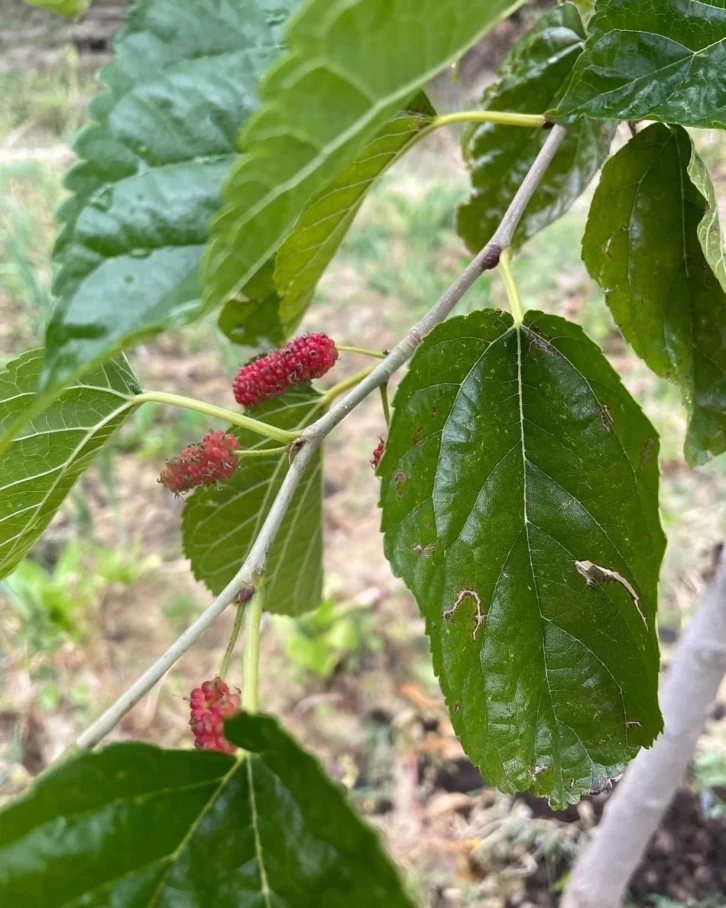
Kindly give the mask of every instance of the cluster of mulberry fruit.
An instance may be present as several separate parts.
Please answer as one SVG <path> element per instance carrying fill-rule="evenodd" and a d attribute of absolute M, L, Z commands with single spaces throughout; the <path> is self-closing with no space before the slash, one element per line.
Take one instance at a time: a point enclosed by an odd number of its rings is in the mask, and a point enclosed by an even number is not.
<path fill-rule="evenodd" d="M 323 334 L 311 334 L 294 339 L 281 348 L 251 362 L 241 368 L 232 386 L 236 402 L 249 410 L 256 407 L 266 400 L 282 396 L 294 385 L 320 378 L 330 370 L 338 359 L 338 351 L 333 340 Z"/>
<path fill-rule="evenodd" d="M 268 399 L 280 397 L 294 386 L 323 376 L 333 367 L 340 355 L 335 342 L 325 334 L 309 334 L 290 341 L 282 347 L 248 363 L 240 369 L 233 383 L 233 390 L 236 401 L 247 409 L 255 408 Z M 197 487 L 214 485 L 230 478 L 240 465 L 236 453 L 239 449 L 239 442 L 234 436 L 219 431 L 208 434 L 200 443 L 188 447 L 175 457 L 168 460 L 160 475 L 159 482 L 178 496 Z M 382 437 L 372 456 L 371 463 L 375 472 L 385 449 L 385 441 Z"/>
<path fill-rule="evenodd" d="M 168 460 L 160 475 L 159 481 L 166 488 L 178 495 L 200 486 L 208 486 L 229 479 L 239 466 L 239 461 L 235 453 L 239 448 L 239 441 L 233 436 L 220 431 L 208 434 L 200 443 L 188 447 L 175 457 Z"/>
<path fill-rule="evenodd" d="M 210 681 L 205 681 L 202 685 L 191 692 L 190 699 L 191 716 L 190 723 L 194 737 L 194 741 L 196 749 L 211 750 L 232 754 L 238 749 L 225 739 L 223 732 L 223 721 L 241 711 L 240 695 L 231 693 L 227 684 L 219 676 Z"/>

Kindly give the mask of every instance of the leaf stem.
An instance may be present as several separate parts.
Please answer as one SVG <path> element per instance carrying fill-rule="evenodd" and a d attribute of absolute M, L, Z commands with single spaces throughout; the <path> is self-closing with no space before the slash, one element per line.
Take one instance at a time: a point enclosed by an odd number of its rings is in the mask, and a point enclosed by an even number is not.
<path fill-rule="evenodd" d="M 232 631 L 223 659 L 219 675 L 222 680 L 226 679 L 229 669 L 230 662 L 238 639 L 246 606 L 245 602 L 238 604 Z"/>
<path fill-rule="evenodd" d="M 259 706 L 259 652 L 261 620 L 265 600 L 264 589 L 264 579 L 261 575 L 257 582 L 254 596 L 248 606 L 247 613 L 243 670 L 243 688 L 242 701 L 244 710 L 251 714 L 257 713 Z"/>
<path fill-rule="evenodd" d="M 338 350 L 342 352 L 355 353 L 378 359 L 385 359 L 386 354 L 384 353 L 354 346 L 350 346 L 337 344 L 336 346 Z"/>
<path fill-rule="evenodd" d="M 296 439 L 300 433 L 283 430 L 260 421 L 206 402 L 176 394 L 154 391 L 146 391 L 128 398 L 134 405 L 149 402 L 162 403 L 202 413 L 214 418 L 251 431 L 259 435 L 284 443 L 288 443 Z"/>
<path fill-rule="evenodd" d="M 283 446 L 279 447 L 242 450 L 238 450 L 233 453 L 240 459 L 274 456 L 286 453 L 288 450 L 288 446 Z"/>
<path fill-rule="evenodd" d="M 431 124 L 433 129 L 450 125 L 464 123 L 492 123 L 500 125 L 509 125 L 513 126 L 542 128 L 547 122 L 543 115 L 533 114 L 525 114 L 512 112 L 485 110 L 470 110 L 447 114 L 435 117 Z"/>
<path fill-rule="evenodd" d="M 511 312 L 516 326 L 521 325 L 524 319 L 524 310 L 517 286 L 511 268 L 511 263 L 512 257 L 511 248 L 507 248 L 502 252 L 500 260 L 501 271 Z"/>
<path fill-rule="evenodd" d="M 376 366 L 371 365 L 350 377 L 340 382 L 332 387 L 326 392 L 322 396 L 316 405 L 315 409 L 328 405 L 339 396 L 348 390 L 356 386 L 374 370 Z"/>
<path fill-rule="evenodd" d="M 388 393 L 388 383 L 386 382 L 380 385 L 380 394 L 386 426 L 390 428 L 390 421 L 391 417 Z"/>

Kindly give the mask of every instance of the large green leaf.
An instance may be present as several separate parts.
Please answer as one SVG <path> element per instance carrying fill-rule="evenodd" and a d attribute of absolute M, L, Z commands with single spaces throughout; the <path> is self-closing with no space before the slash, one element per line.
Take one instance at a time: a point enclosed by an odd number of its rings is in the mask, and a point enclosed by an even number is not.
<path fill-rule="evenodd" d="M 482 109 L 537 114 L 551 106 L 560 92 L 582 50 L 584 31 L 579 13 L 573 3 L 565 3 L 540 18 L 534 28 L 515 44 L 500 69 L 497 81 L 484 92 Z M 473 195 L 458 211 L 458 231 L 472 251 L 478 251 L 489 241 L 546 139 L 547 130 L 531 130 L 487 123 L 470 128 L 464 135 L 463 150 L 471 175 Z M 584 120 L 571 127 L 563 144 L 536 191 L 515 234 L 515 246 L 520 244 L 566 212 L 581 193 L 607 156 L 615 126 Z"/>
<path fill-rule="evenodd" d="M 130 12 L 126 25 L 116 42 L 116 58 L 100 75 L 108 90 L 93 100 L 89 112 L 95 122 L 81 134 L 74 148 L 83 161 L 68 174 L 67 185 L 73 195 L 58 214 L 65 224 L 55 250 L 62 267 L 54 288 L 59 298 L 47 335 L 48 357 L 43 379 L 45 387 L 63 382 L 80 370 L 166 328 L 186 324 L 202 313 L 198 269 L 210 219 L 220 206 L 220 185 L 237 153 L 237 131 L 258 105 L 256 86 L 263 73 L 280 54 L 280 31 L 294 0 L 141 0 Z"/>
<path fill-rule="evenodd" d="M 633 138 L 607 164 L 594 197 L 583 242 L 583 257 L 590 273 L 605 291 L 607 302 L 623 335 L 654 372 L 679 384 L 691 418 L 684 452 L 692 465 L 726 450 L 726 294 L 718 278 L 726 279 L 717 207 L 711 183 L 685 129 L 654 124 Z"/>
<path fill-rule="evenodd" d="M 576 65 L 568 92 L 552 113 L 555 118 L 584 115 L 596 119 L 654 119 L 704 128 L 726 126 L 726 3 L 722 0 L 702 0 L 698 3 L 681 0 L 597 0 L 595 14 L 589 24 L 586 49 Z"/>
<path fill-rule="evenodd" d="M 513 5 L 511 0 L 488 0 L 484 4 L 465 0 L 353 0 L 332 4 L 327 0 L 308 0 L 285 33 L 289 49 L 282 61 L 267 74 L 259 89 L 264 105 L 242 133 L 241 146 L 245 153 L 233 170 L 224 190 L 225 209 L 215 221 L 205 265 L 205 290 L 209 301 L 220 304 L 241 290 L 267 262 L 288 233 L 310 198 L 330 183 L 431 77 L 476 41 Z"/>
<path fill-rule="evenodd" d="M 321 192 L 308 202 L 290 234 L 280 248 L 276 256 L 275 283 L 282 298 L 281 313 L 283 320 L 293 319 L 304 311 L 311 297 L 311 293 L 338 249 L 366 194 L 378 177 L 413 145 L 432 122 L 436 113 L 425 94 L 419 93 L 405 109 L 382 129 L 363 149 L 356 159 Z"/>
<path fill-rule="evenodd" d="M 197 579 L 206 583 L 213 593 L 218 594 L 234 576 L 249 552 L 287 472 L 289 459 L 286 454 L 262 458 L 248 457 L 232 479 L 218 488 L 199 489 L 191 496 L 184 507 L 183 520 L 184 549 Z M 322 458 L 318 453 L 307 471 L 293 499 L 269 556 L 266 578 L 266 604 L 270 611 L 295 616 L 317 607 L 322 600 Z M 255 410 L 255 416 L 270 424 L 290 430 L 304 426 L 321 397 L 318 393 L 302 386 L 277 400 L 270 400 Z M 262 449 L 280 445 L 246 430 L 230 429 L 240 439 L 241 449 Z M 319 408 L 315 416 L 323 414 Z"/>
<path fill-rule="evenodd" d="M 425 618 L 435 666 L 457 732 L 468 755 L 489 781 L 506 791 L 529 789 L 560 807 L 596 787 L 662 730 L 657 694 L 659 660 L 655 623 L 657 579 L 665 544 L 658 517 L 658 436 L 598 349 L 578 327 L 558 317 L 529 312 L 521 327 L 513 327 L 511 316 L 487 310 L 450 320 L 430 333 L 417 352 L 397 394 L 386 450 L 380 465 L 385 550 L 392 567 L 412 591 Z"/>
<path fill-rule="evenodd" d="M 375 905 L 411 908 L 395 870 L 372 831 L 351 810 L 339 789 L 325 776 L 316 760 L 297 745 L 271 717 L 242 715 L 226 722 L 226 737 L 249 752 L 240 759 L 208 752 L 162 750 L 143 743 L 119 744 L 65 761 L 38 779 L 29 793 L 0 815 L 0 901 L 5 905 L 80 908 L 290 908 L 368 908 Z"/>
<path fill-rule="evenodd" d="M 9 573 L 25 555 L 46 527 L 76 481 L 98 452 L 130 413 L 138 386 L 127 362 L 122 358 L 83 375 L 79 381 L 68 387 L 46 408 L 32 417 L 13 441 L 0 455 L 0 578 Z M 34 396 L 43 363 L 43 350 L 25 353 L 0 373 L 0 436 L 34 405 Z"/>

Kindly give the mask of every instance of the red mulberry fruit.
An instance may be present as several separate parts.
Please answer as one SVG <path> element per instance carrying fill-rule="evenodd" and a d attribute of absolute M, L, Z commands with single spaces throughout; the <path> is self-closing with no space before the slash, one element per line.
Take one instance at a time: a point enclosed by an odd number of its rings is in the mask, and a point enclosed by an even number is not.
<path fill-rule="evenodd" d="M 338 358 L 338 353 L 335 343 L 324 334 L 310 334 L 291 341 L 283 347 L 251 362 L 241 368 L 233 384 L 234 399 L 243 407 L 251 409 L 268 399 L 282 396 L 294 385 L 322 377 L 332 368 Z"/>
<path fill-rule="evenodd" d="M 385 439 L 381 438 L 378 445 L 372 454 L 371 463 L 374 471 L 376 471 L 385 450 Z"/>
<path fill-rule="evenodd" d="M 227 684 L 217 676 L 213 680 L 204 682 L 201 687 L 193 690 L 190 696 L 191 717 L 190 722 L 197 749 L 211 750 L 232 754 L 238 749 L 225 739 L 223 733 L 224 720 L 240 712 L 240 695 L 231 693 Z"/>
<path fill-rule="evenodd" d="M 177 456 L 168 460 L 160 475 L 159 482 L 166 488 L 179 495 L 199 486 L 207 486 L 229 479 L 239 466 L 239 461 L 234 452 L 239 449 L 239 441 L 234 436 L 218 431 L 207 435 L 200 443 L 186 448 Z"/>

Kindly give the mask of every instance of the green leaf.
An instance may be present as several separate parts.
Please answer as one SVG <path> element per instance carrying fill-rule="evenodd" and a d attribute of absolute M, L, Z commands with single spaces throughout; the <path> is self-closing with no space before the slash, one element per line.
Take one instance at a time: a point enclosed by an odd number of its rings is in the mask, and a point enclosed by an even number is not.
<path fill-rule="evenodd" d="M 554 103 L 582 50 L 584 31 L 579 13 L 572 3 L 565 3 L 540 18 L 534 28 L 515 44 L 499 71 L 497 81 L 485 91 L 481 105 L 484 110 L 540 114 Z M 458 231 L 472 251 L 478 251 L 489 241 L 547 137 L 547 131 L 516 128 L 488 123 L 469 128 L 464 136 L 463 151 L 471 174 L 473 195 L 458 211 Z M 519 245 L 566 212 L 588 184 L 607 156 L 615 126 L 585 120 L 572 126 L 554 161 L 545 175 L 528 207 L 515 235 L 515 245 Z"/>
<path fill-rule="evenodd" d="M 300 316 L 308 306 L 313 290 L 333 258 L 371 186 L 382 173 L 415 144 L 435 118 L 435 111 L 424 93 L 420 92 L 403 111 L 384 127 L 363 149 L 350 166 L 337 176 L 330 185 L 308 202 L 290 234 L 283 243 L 276 256 L 275 283 L 282 298 L 281 317 L 288 320 Z"/>
<path fill-rule="evenodd" d="M 261 300 L 252 300 L 237 298 L 228 301 L 224 306 L 219 316 L 218 325 L 223 334 L 232 342 L 239 345 L 252 348 L 277 347 L 282 345 L 295 328 L 284 325 L 280 318 L 280 297 L 276 292 Z"/>
<path fill-rule="evenodd" d="M 47 335 L 48 358 L 43 377 L 44 388 L 62 383 L 86 367 L 163 330 L 189 323 L 202 313 L 198 270 L 210 219 L 219 207 L 221 182 L 237 156 L 236 137 L 240 127 L 258 106 L 256 86 L 263 73 L 280 56 L 280 28 L 295 0 L 238 0 L 221 4 L 216 0 L 147 0 L 134 6 L 115 45 L 117 58 L 100 73 L 108 90 L 92 101 L 89 111 L 94 123 L 81 134 L 74 148 L 83 161 L 69 173 L 66 186 L 74 194 L 58 214 L 65 224 L 55 250 L 62 267 L 54 289 L 59 298 Z"/>
<path fill-rule="evenodd" d="M 323 190 L 310 199 L 276 255 L 244 290 L 247 296 L 265 295 L 272 285 L 277 289 L 262 300 L 234 298 L 225 304 L 219 320 L 219 327 L 232 342 L 251 347 L 279 345 L 296 330 L 312 299 L 316 285 L 332 260 L 355 217 L 365 196 L 377 178 L 420 139 L 434 120 L 435 112 L 424 92 L 420 93 L 365 146 L 356 159 Z"/>
<path fill-rule="evenodd" d="M 578 9 L 584 23 L 587 24 L 590 20 L 593 14 L 595 6 L 595 0 L 574 0 L 574 4 Z"/>
<path fill-rule="evenodd" d="M 198 489 L 186 502 L 183 514 L 184 549 L 196 578 L 206 584 L 214 594 L 218 594 L 234 576 L 248 554 L 278 492 L 288 468 L 288 455 L 266 458 L 253 457 L 243 460 L 242 466 L 230 480 L 217 488 Z M 318 607 L 322 593 L 322 458 L 318 453 L 307 471 L 288 510 L 269 556 L 266 578 L 266 604 L 270 611 L 283 614 L 297 615 Z M 269 401 L 255 409 L 255 417 L 280 428 L 292 430 L 305 426 L 321 396 L 309 387 L 301 386 L 279 399 Z M 230 432 L 238 437 L 243 450 L 257 450 L 280 445 L 248 431 L 231 428 Z M 323 415 L 321 408 L 314 415 Z"/>
<path fill-rule="evenodd" d="M 368 908 L 373 905 L 411 908 L 395 870 L 374 833 L 353 813 L 340 790 L 326 777 L 317 761 L 302 749 L 269 717 L 243 714 L 225 723 L 226 737 L 249 752 L 238 759 L 218 753 L 162 750 L 142 743 L 120 744 L 67 760 L 36 780 L 28 795 L 5 810 L 0 821 L 0 901 L 5 905 L 79 906 L 103 908 L 179 908 L 183 906 L 226 908 L 305 908 L 318 904 L 327 908 Z"/>
<path fill-rule="evenodd" d="M 29 5 L 40 8 L 52 13 L 69 18 L 72 18 L 86 12 L 90 7 L 92 0 L 25 0 Z"/>
<path fill-rule="evenodd" d="M 0 454 L 0 577 L 7 575 L 22 559 L 49 523 L 75 482 L 129 414 L 133 406 L 132 395 L 138 392 L 136 380 L 125 358 L 113 361 L 83 376 L 78 382 L 68 387 L 42 411 L 33 410 L 35 391 L 43 363 L 43 350 L 25 353 L 0 373 L 0 433 L 16 424 L 27 411 L 29 418 L 24 428 Z"/>
<path fill-rule="evenodd" d="M 583 242 L 583 258 L 591 275 L 605 291 L 607 303 L 624 337 L 653 371 L 679 384 L 690 418 L 685 453 L 692 466 L 726 450 L 726 295 L 719 279 L 726 280 L 717 206 L 710 181 L 685 129 L 653 124 L 630 141 L 606 164 L 592 203 Z"/>
<path fill-rule="evenodd" d="M 726 9 L 723 0 L 705 0 L 695 3 L 678 0 L 597 0 L 595 14 L 590 23 L 585 51 L 576 65 L 566 95 L 550 114 L 555 120 L 582 115 L 596 119 L 652 119 L 698 127 L 726 127 Z"/>
<path fill-rule="evenodd" d="M 518 329 L 509 315 L 488 309 L 450 320 L 427 335 L 398 391 L 386 449 L 379 468 L 386 556 L 414 595 L 425 619 L 435 665 L 455 729 L 468 755 L 490 782 L 509 792 L 529 789 L 561 808 L 616 774 L 641 746 L 648 746 L 662 727 L 657 697 L 659 662 L 655 618 L 658 573 L 665 545 L 658 514 L 658 436 L 600 351 L 578 327 L 560 318 L 530 311 Z M 586 561 L 613 573 L 611 583 L 585 581 Z"/>
<path fill-rule="evenodd" d="M 209 303 L 220 304 L 244 288 L 271 257 L 309 201 L 347 167 L 370 139 L 403 108 L 421 86 L 475 42 L 513 5 L 509 0 L 489 0 L 485 4 L 465 0 L 351 0 L 330 6 L 329 0 L 307 0 L 285 33 L 289 50 L 259 86 L 263 107 L 244 130 L 240 143 L 245 153 L 233 170 L 223 191 L 226 207 L 212 226 L 212 236 L 205 262 L 205 291 Z"/>

